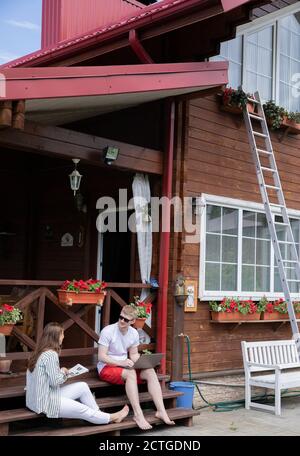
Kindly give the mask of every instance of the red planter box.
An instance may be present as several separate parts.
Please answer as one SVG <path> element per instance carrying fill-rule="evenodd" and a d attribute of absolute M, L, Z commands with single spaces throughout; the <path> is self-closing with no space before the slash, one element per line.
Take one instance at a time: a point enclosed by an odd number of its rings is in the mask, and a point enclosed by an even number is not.
<path fill-rule="evenodd" d="M 15 325 L 13 324 L 6 324 L 4 325 L 0 325 L 0 334 L 2 334 L 7 336 L 11 334 L 13 329 Z"/>
<path fill-rule="evenodd" d="M 284 320 L 289 318 L 288 314 L 282 314 L 276 311 L 274 312 L 270 312 L 272 313 L 267 312 L 263 312 L 262 315 L 262 320 Z"/>
<path fill-rule="evenodd" d="M 143 328 L 145 324 L 146 320 L 146 318 L 136 318 L 135 323 L 133 325 L 134 328 L 139 329 Z"/>
<path fill-rule="evenodd" d="M 70 305 L 75 304 L 84 304 L 103 305 L 104 299 L 107 293 L 104 291 L 100 293 L 88 292 L 81 292 L 77 293 L 73 291 L 57 290 L 59 301 L 62 304 Z"/>
<path fill-rule="evenodd" d="M 211 314 L 212 320 L 217 321 L 239 321 L 256 320 L 260 320 L 260 313 L 248 314 L 244 315 L 239 312 L 235 312 L 231 313 L 227 312 L 211 312 Z"/>

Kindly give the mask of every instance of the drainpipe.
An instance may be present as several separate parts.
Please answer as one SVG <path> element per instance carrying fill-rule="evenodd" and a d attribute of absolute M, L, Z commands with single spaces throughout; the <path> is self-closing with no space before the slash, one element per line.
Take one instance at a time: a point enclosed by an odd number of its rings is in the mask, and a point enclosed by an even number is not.
<path fill-rule="evenodd" d="M 154 63 L 152 59 L 143 46 L 139 40 L 135 29 L 131 29 L 129 33 L 129 43 L 132 49 L 137 56 L 141 62 L 147 64 Z"/>
<path fill-rule="evenodd" d="M 166 207 L 162 214 L 162 227 L 166 227 L 164 232 L 161 230 L 160 239 L 159 270 L 159 286 L 157 308 L 157 318 L 156 351 L 160 353 L 166 353 L 167 345 L 167 315 L 169 271 L 170 238 L 171 218 L 171 210 L 170 205 L 165 205 Z M 162 189 L 162 196 L 171 200 L 172 195 L 173 161 L 174 135 L 175 113 L 175 104 L 174 100 L 166 100 L 166 135 Z M 161 373 L 166 374 L 166 361 L 164 357 L 161 363 Z"/>

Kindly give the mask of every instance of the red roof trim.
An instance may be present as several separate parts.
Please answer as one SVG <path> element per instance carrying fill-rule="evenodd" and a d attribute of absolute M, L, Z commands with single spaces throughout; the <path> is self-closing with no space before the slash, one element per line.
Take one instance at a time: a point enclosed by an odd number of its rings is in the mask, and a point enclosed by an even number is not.
<path fill-rule="evenodd" d="M 231 9 L 253 1 L 254 0 L 164 0 L 164 1 L 151 5 L 142 9 L 138 14 L 135 12 L 124 18 L 119 23 L 113 23 L 101 28 L 95 30 L 71 40 L 67 40 L 62 42 L 56 46 L 40 50 L 1 66 L 0 69 L 5 68 L 10 68 L 27 64 L 33 62 L 36 64 L 43 64 L 44 61 L 55 57 L 62 56 L 91 45 L 100 40 L 113 38 L 127 32 L 128 26 L 137 28 L 167 17 L 176 13 L 183 13 L 187 8 L 203 6 L 203 8 L 220 2 L 220 12 L 222 12 L 222 5 L 225 9 L 223 11 L 228 11 Z"/>
<path fill-rule="evenodd" d="M 6 78 L 6 96 L 0 99 L 5 100 L 13 100 L 22 99 L 27 100 L 53 98 L 62 98 L 84 96 L 93 96 L 158 91 L 178 89 L 200 88 L 204 86 L 219 86 L 227 83 L 228 79 L 227 73 L 228 62 L 203 62 L 197 63 L 155 64 L 147 64 L 127 66 L 83 67 L 62 67 L 5 69 L 3 73 Z"/>

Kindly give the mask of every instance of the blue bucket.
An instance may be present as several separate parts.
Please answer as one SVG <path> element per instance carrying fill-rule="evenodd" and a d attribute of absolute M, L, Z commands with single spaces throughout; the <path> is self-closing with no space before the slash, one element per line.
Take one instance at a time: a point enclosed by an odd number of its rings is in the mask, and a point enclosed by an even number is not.
<path fill-rule="evenodd" d="M 184 394 L 176 399 L 177 405 L 176 403 L 177 407 L 180 407 L 187 408 L 191 409 L 193 404 L 194 386 L 194 384 L 189 382 L 179 381 L 177 382 L 171 382 L 170 385 L 170 389 L 174 390 L 175 391 L 183 392 Z"/>

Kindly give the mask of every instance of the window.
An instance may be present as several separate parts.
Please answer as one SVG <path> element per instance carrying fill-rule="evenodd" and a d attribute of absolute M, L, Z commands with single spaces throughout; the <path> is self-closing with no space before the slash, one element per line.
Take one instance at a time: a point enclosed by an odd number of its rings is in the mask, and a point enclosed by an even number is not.
<path fill-rule="evenodd" d="M 221 43 L 220 55 L 209 60 L 229 60 L 229 86 L 236 88 L 241 85 L 245 91 L 252 93 L 258 90 L 263 101 L 273 99 L 276 103 L 290 111 L 300 111 L 300 12 L 299 5 L 295 4 L 290 7 L 284 8 L 278 13 L 266 15 L 264 18 L 258 19 L 240 28 L 235 39 Z"/>
<path fill-rule="evenodd" d="M 200 298 L 205 299 L 220 299 L 226 296 L 245 296 L 255 298 L 264 295 L 271 297 L 281 296 L 282 292 L 280 281 L 269 233 L 266 216 L 263 210 L 263 206 L 259 204 L 206 195 L 206 209 L 203 215 L 201 252 L 200 267 Z M 300 211 L 297 217 L 290 218 L 293 233 L 299 255 L 300 249 Z M 291 246 L 287 244 L 280 244 L 283 259 L 291 260 Z M 286 234 L 283 226 L 277 225 L 278 240 L 286 240 Z M 296 293 L 296 284 L 291 283 L 291 291 Z M 281 215 L 275 215 L 276 222 L 282 222 Z M 292 267 L 287 278 L 296 279 L 292 275 Z"/>
<path fill-rule="evenodd" d="M 221 43 L 220 54 L 221 55 L 213 57 L 209 60 L 214 61 L 226 60 L 230 62 L 229 67 L 229 76 L 230 86 L 234 88 L 238 88 L 242 83 L 242 64 L 243 42 L 243 36 L 239 36 L 234 39 L 223 43 Z"/>

